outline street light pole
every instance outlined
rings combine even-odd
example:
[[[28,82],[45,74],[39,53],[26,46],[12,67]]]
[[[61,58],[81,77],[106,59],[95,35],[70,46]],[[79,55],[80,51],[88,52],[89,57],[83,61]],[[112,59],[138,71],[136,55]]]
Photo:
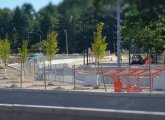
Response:
[[[39,44],[40,54],[41,54],[42,47],[41,46],[41,35],[39,36],[40,40],[40,46]]]
[[[121,67],[121,61],[120,63],[121,57],[121,49],[120,46],[121,48],[120,42],[121,44],[120,31],[120,4],[121,0],[117,0],[117,66],[120,67]]]
[[[68,56],[68,41],[67,36],[67,32],[68,31],[64,30],[66,37],[66,53]]]
[[[41,48],[42,50],[41,45],[41,35],[39,33],[35,32],[28,32],[28,34],[35,34],[39,36],[40,43],[39,47],[40,53],[41,55]]]

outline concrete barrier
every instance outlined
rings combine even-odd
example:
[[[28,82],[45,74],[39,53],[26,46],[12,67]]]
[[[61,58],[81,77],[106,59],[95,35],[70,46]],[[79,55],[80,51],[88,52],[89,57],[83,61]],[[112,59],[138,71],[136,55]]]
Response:
[[[165,118],[165,113],[163,112],[156,112],[136,111],[121,110],[105,109],[99,109],[83,108],[65,107],[61,107],[53,106],[55,107],[47,106],[43,106],[23,105],[19,105],[13,104],[15,105],[7,104],[0,104],[0,120],[164,120]]]
[[[154,93],[150,94],[146,93],[147,94],[137,93],[100,93],[84,92],[64,91],[60,91],[46,90],[48,91],[42,90],[37,90],[17,89],[0,89],[0,103],[3,104],[17,104],[32,105],[53,106],[74,107],[88,108],[107,109],[129,110],[142,111],[150,111],[161,112],[165,112],[165,103],[164,105],[165,98],[165,94],[158,94]]]

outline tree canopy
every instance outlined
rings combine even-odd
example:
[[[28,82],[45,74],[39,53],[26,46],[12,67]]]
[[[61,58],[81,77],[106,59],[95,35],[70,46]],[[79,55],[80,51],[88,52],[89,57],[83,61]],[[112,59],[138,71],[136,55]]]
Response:
[[[90,46],[94,39],[93,36],[93,32],[97,30],[95,26],[97,23],[104,22],[104,27],[102,31],[102,34],[107,37],[106,41],[107,45],[107,49],[116,52],[116,42],[116,1],[112,0],[64,0],[58,5],[54,5],[50,2],[48,5],[42,8],[36,12],[31,4],[25,4],[20,7],[16,7],[14,10],[6,9],[0,9],[0,38],[3,39],[8,36],[11,46],[11,51],[18,52],[18,48],[22,46],[21,44],[24,39],[29,39],[29,49],[36,48],[35,45],[40,42],[38,36],[32,36],[28,37],[28,32],[36,32],[40,34],[42,40],[47,39],[47,34],[54,31],[58,32],[59,53],[62,53],[66,51],[65,44],[65,34],[64,30],[66,30],[68,39],[69,53],[81,53]],[[151,45],[153,49],[157,50],[160,54],[164,49],[161,44],[164,44],[165,26],[165,4],[164,0],[123,0],[121,4],[121,20],[122,29],[121,38],[123,42],[127,41],[131,41],[134,46],[146,48],[146,44],[149,39],[153,45]],[[153,34],[149,36],[148,34]],[[128,45],[125,46],[128,48]]]
[[[28,60],[29,54],[28,45],[28,41],[26,40],[24,40],[22,44],[22,47],[18,49],[20,55],[21,61],[23,64]]]
[[[1,53],[0,51],[0,56],[4,63],[7,64],[8,60],[9,60],[10,50],[10,44],[8,38],[5,38],[7,39],[2,39],[4,40],[0,41],[0,49]]]
[[[105,56],[105,52],[107,47],[107,43],[105,41],[106,37],[104,36],[102,36],[102,32],[104,24],[105,23],[100,22],[102,23],[98,23],[96,26],[96,32],[94,32],[94,43],[92,45],[92,49],[94,53],[94,56],[96,57],[98,64],[100,60]]]
[[[56,32],[52,32],[48,34],[48,36],[47,41],[46,39],[43,43],[43,47],[48,60],[51,62],[52,59],[57,52],[58,50],[58,40],[57,42],[58,33]]]

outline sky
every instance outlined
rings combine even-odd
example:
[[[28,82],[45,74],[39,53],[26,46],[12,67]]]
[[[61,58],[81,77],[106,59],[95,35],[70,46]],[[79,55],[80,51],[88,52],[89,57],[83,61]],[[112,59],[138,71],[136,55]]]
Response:
[[[57,5],[61,2],[63,1],[61,0],[0,0],[0,8],[8,8],[12,10],[16,8],[16,6],[21,6],[25,3],[29,3],[33,5],[33,8],[37,11],[41,8],[45,6],[50,2],[52,2],[52,3]]]

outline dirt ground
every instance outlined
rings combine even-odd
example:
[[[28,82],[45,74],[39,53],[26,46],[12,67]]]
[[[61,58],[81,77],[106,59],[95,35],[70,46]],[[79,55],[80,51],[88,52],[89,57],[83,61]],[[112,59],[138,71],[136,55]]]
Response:
[[[15,65],[10,65],[7,67],[6,76],[5,75],[5,69],[4,65],[0,65],[0,88],[15,88],[32,89],[45,89],[45,81],[35,80],[34,75],[29,76],[25,75],[24,79],[25,80],[21,82],[21,75],[20,68],[20,64],[13,64]],[[62,83],[54,81],[46,81],[46,89],[49,90],[58,90],[71,91],[75,90],[78,91],[84,91],[99,92],[103,92],[108,91],[106,92],[111,92],[113,91],[113,87],[109,86],[106,86],[106,91],[104,86],[97,87],[89,86],[83,86],[76,84],[75,85],[70,83]]]
[[[4,65],[0,65],[0,88],[14,88],[31,89],[43,89],[44,91],[45,87],[47,90],[56,90],[73,91],[79,91],[102,92],[106,92],[110,93],[115,91],[114,90],[113,85],[106,85],[106,89],[104,86],[104,85],[98,87],[94,86],[83,86],[76,84],[75,85],[71,83],[65,83],[53,81],[46,81],[46,87],[45,85],[45,81],[41,80],[35,80],[34,75],[30,75],[30,76],[25,75],[24,79],[25,80],[21,82],[21,75],[20,68],[20,64],[12,64],[14,65],[9,65],[7,68],[6,77],[4,73],[5,73]],[[146,90],[142,92],[149,92],[149,90]]]

